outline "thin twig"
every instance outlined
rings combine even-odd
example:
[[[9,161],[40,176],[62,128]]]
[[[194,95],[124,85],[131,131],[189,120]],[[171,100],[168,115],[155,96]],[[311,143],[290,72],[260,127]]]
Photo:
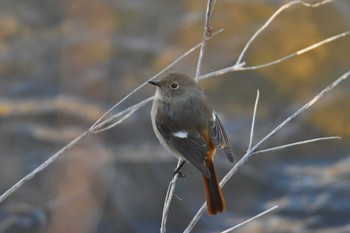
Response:
[[[166,224],[169,211],[171,202],[173,197],[177,179],[179,175],[179,173],[178,173],[174,175],[173,178],[169,184],[163,208],[161,225],[160,232],[161,233],[165,233],[166,231]],[[182,163],[182,159],[180,158],[178,159],[177,168]]]
[[[25,183],[31,179],[36,175],[42,171],[59,157],[64,154],[64,153],[75,145],[90,134],[93,131],[89,130],[88,130],[83,133],[73,140],[68,144],[44,162],[41,164],[35,169],[20,180],[11,187],[0,196],[0,203],[17,190]]]
[[[346,32],[341,33],[332,37],[330,37],[313,45],[309,46],[304,49],[297,51],[295,56],[298,55],[300,55],[316,48],[324,44],[331,42],[335,40],[346,36],[350,34],[350,31],[346,31]]]
[[[275,147],[261,150],[251,153],[254,154],[270,152],[273,152],[290,147],[316,142],[321,141],[328,140],[339,139],[337,140],[342,139],[341,137],[337,136],[332,136],[328,137],[324,137],[311,139],[297,142]]]
[[[256,114],[259,98],[259,90],[257,90],[257,94],[254,106],[252,121],[250,136],[249,143],[247,151],[249,151],[251,148],[254,136],[255,122],[256,118]]]
[[[322,97],[331,90],[345,80],[350,76],[350,70],[344,74],[331,84],[324,89],[312,99],[300,108],[280,124],[268,134],[263,138],[248,151],[246,153],[225,176],[220,183],[220,187],[223,187],[228,181],[243,164],[248,161],[255,151],[257,151],[263,144],[280,130],[291,121],[314,104]],[[192,230],[203,214],[205,210],[205,206],[202,206],[197,212],[187,227],[184,232],[189,232]]]
[[[154,96],[152,96],[148,98],[143,100],[137,104],[134,105],[118,113],[104,121],[99,123],[99,124],[94,126],[93,131],[95,133],[99,133],[107,130],[121,123],[126,119],[132,114],[140,108],[144,106],[148,103],[152,101],[154,98]],[[121,116],[123,116],[122,118],[115,122],[113,122]]]
[[[207,3],[207,5],[205,17],[205,22],[204,29],[203,33],[201,46],[199,55],[198,60],[196,72],[196,76],[195,77],[197,81],[198,79],[200,74],[203,58],[206,46],[206,42],[211,35],[211,29],[212,31],[211,25],[211,21],[213,14],[215,10],[216,2],[216,0],[208,0]]]
[[[334,0],[326,0],[316,3],[307,3],[303,1],[299,1],[302,2],[300,3],[307,7],[314,7],[312,8],[318,7],[325,4],[330,3],[336,1]]]
[[[221,232],[222,233],[228,233],[233,231],[240,227],[249,223],[275,210],[279,207],[278,206],[274,206],[267,210],[247,220],[226,230]]]
[[[203,214],[207,208],[206,206],[206,202],[204,202],[197,212],[195,216],[193,218],[190,223],[183,232],[184,233],[190,233]]]

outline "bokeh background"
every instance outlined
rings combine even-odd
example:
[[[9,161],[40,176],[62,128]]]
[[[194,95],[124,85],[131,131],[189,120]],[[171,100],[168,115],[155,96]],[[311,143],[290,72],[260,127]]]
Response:
[[[191,47],[201,41],[205,8],[205,1],[115,0],[0,0],[0,192],[4,191],[93,124],[100,116],[120,99],[163,68]],[[65,232],[69,233],[120,232],[159,232],[164,197],[176,162],[159,144],[152,131],[150,117],[151,105],[147,105],[122,124],[106,132],[90,136],[70,150],[62,157],[0,204],[0,232]],[[217,232],[239,223],[274,205],[281,206],[278,210],[241,228],[238,232],[264,233],[307,232],[338,233],[350,231],[350,80],[347,80],[272,138],[263,148],[275,146],[316,137],[339,135],[343,140],[319,142],[256,156],[241,168],[223,190],[227,203],[227,212],[211,217],[204,215],[193,232]],[[257,88],[261,95],[257,115],[255,143],[326,86],[350,69],[350,38],[346,37],[306,54],[264,69],[229,74],[200,82],[221,118],[239,160],[247,148],[253,107]],[[287,55],[328,37],[350,29],[350,1],[339,0],[318,8],[293,7],[279,17],[252,45],[245,58],[248,65],[259,65]],[[209,41],[203,65],[202,74],[234,64],[241,50],[250,37],[285,0],[224,0],[218,2],[212,26],[216,30],[224,27],[225,31]],[[201,175],[188,164],[183,170],[187,177],[178,181],[167,224],[167,232],[182,232],[203,202],[204,196]],[[194,53],[171,69],[194,75],[198,53]],[[146,86],[116,110],[121,110],[153,94],[154,86]],[[215,159],[219,177],[223,176],[232,166],[220,152]]]

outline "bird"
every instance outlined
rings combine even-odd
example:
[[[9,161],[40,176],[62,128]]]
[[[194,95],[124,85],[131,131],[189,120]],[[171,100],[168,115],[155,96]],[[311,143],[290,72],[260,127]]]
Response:
[[[202,174],[203,178],[208,216],[223,212],[226,206],[222,192],[218,182],[214,166],[214,155],[217,149],[221,149],[231,163],[234,163],[233,149],[222,124],[214,110],[213,110],[197,80],[183,73],[176,72],[172,72],[155,81],[151,80],[149,83],[156,86],[156,91],[154,97],[151,113],[152,127],[161,145],[169,152],[177,157],[182,159],[182,163],[175,169],[174,173],[181,174],[180,171],[185,162],[189,162]]]

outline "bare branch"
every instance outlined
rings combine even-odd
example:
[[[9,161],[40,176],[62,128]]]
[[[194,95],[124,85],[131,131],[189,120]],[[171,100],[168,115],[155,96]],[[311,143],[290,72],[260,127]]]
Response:
[[[302,4],[303,6],[316,8],[320,6],[335,1],[333,0],[325,0],[314,4],[306,3],[300,0],[296,0],[285,4],[278,9],[265,23],[262,27],[258,29],[249,40],[243,49],[236,62],[233,66],[225,68],[203,75],[198,78],[200,80],[210,78],[231,72],[244,71],[249,70],[253,70],[262,68],[277,64],[283,61],[302,54],[308,52],[321,46],[325,44],[349,35],[350,31],[347,31],[333,36],[307,47],[296,52],[276,60],[271,62],[260,65],[252,66],[246,66],[246,62],[242,61],[245,54],[252,43],[257,37],[259,35],[270,25],[277,16],[287,9],[296,4]]]
[[[179,175],[179,173],[176,173],[173,177],[173,178],[169,184],[163,208],[162,219],[161,224],[160,233],[165,233],[166,231],[166,224],[169,211],[171,202],[173,197],[176,185],[176,182]],[[180,157],[178,160],[177,167],[182,163],[182,159]]]
[[[251,148],[254,136],[254,132],[256,116],[257,107],[259,99],[259,90],[257,90],[257,94],[256,99],[254,106],[252,121],[250,136],[249,144],[248,147],[247,151],[249,151]]]
[[[206,13],[205,18],[205,22],[200,51],[197,65],[196,76],[195,75],[196,80],[198,80],[200,73],[202,62],[205,50],[206,44],[206,42],[211,35],[212,28],[211,26],[211,22],[215,9],[216,4],[216,0],[208,0],[207,3]]]
[[[68,150],[90,134],[92,130],[88,130],[83,133],[73,140],[68,144],[44,162],[41,164],[35,169],[20,180],[0,196],[0,203],[3,201],[17,190],[25,183],[31,179],[36,175],[42,171]]]
[[[328,140],[339,139],[337,140],[342,139],[341,137],[337,136],[332,136],[328,137],[324,137],[311,139],[297,142],[275,147],[261,150],[251,153],[253,154],[264,153],[268,152],[272,152],[283,149],[294,146],[306,144],[321,141]]]
[[[206,207],[206,202],[204,202],[191,221],[187,227],[184,231],[183,233],[190,233],[191,231],[197,223],[207,208]]]
[[[257,37],[262,32],[268,27],[279,14],[293,5],[298,4],[302,4],[307,7],[317,7],[323,5],[327,3],[333,2],[333,0],[325,0],[321,2],[313,4],[306,3],[302,1],[298,0],[297,1],[293,1],[285,4],[283,5],[276,11],[274,13],[265,23],[250,39],[247,43],[239,56],[239,57],[235,65],[233,66],[239,66],[242,62],[243,57],[251,44]]]
[[[152,101],[154,98],[154,96],[152,96],[124,110],[102,122],[101,122],[97,125],[94,126],[92,130],[93,130],[94,133],[99,133],[107,130],[121,123],[136,111],[140,108],[144,106],[148,103]],[[120,117],[123,116],[122,118],[115,122],[114,121]]]
[[[249,219],[233,227],[221,232],[222,233],[228,233],[233,231],[240,227],[249,223],[275,210],[279,207],[278,206],[274,206],[269,209]]]
[[[296,52],[296,55],[300,55],[316,48],[327,43],[331,42],[335,40],[346,36],[350,34],[350,31],[346,31],[346,32],[341,33],[332,37],[326,39],[315,44],[305,48],[305,49],[300,50]]]

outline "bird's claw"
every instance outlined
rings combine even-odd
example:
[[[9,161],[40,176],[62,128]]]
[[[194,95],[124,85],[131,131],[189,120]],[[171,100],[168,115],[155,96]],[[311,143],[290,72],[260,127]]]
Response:
[[[184,174],[182,174],[182,172],[178,170],[174,170],[173,172],[173,176],[177,176],[176,175],[180,178],[183,178],[187,176]]]

